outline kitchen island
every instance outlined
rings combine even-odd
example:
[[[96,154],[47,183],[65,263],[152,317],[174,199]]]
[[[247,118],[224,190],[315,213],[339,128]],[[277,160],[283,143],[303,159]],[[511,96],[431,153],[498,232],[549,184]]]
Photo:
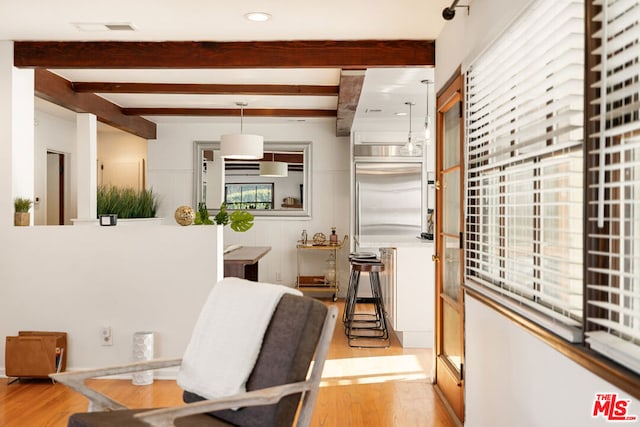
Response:
[[[416,348],[433,348],[435,337],[435,264],[432,259],[435,252],[435,245],[433,240],[426,240],[415,237],[381,236],[369,236],[366,240],[359,242],[358,252],[373,252],[380,255],[382,261],[385,265],[385,269],[381,276],[382,295],[388,322],[403,347]],[[360,286],[361,290],[368,286]]]

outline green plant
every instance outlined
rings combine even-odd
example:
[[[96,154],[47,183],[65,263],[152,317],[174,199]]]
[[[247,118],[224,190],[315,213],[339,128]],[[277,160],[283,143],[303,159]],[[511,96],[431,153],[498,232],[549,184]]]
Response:
[[[249,212],[241,210],[235,210],[229,214],[226,209],[226,203],[222,202],[219,212],[215,215],[213,220],[210,219],[208,209],[204,203],[199,204],[194,221],[194,225],[210,225],[214,224],[223,226],[230,224],[231,229],[237,232],[244,232],[252,228],[254,222],[254,216]]]
[[[137,191],[131,188],[125,188],[113,186],[99,186],[97,193],[97,211],[98,215],[109,214],[117,214],[118,218],[154,218],[158,207],[158,199],[151,189],[147,190]]]
[[[14,201],[15,212],[29,212],[30,209],[33,203],[32,200],[25,198],[15,198]]]

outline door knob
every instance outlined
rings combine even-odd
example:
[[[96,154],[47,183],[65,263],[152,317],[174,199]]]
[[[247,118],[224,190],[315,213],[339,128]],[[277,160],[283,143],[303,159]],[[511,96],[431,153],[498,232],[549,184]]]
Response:
[[[435,262],[439,262],[440,260],[440,259],[439,255],[435,254],[433,254],[432,257],[432,261]]]
[[[434,185],[436,190],[440,190],[440,181],[438,180],[436,180]]]

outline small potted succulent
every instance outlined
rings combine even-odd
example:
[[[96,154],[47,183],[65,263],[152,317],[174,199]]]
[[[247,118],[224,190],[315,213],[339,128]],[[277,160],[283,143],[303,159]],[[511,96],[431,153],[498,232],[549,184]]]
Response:
[[[14,198],[14,206],[15,210],[14,219],[14,226],[30,226],[30,216],[29,211],[33,203],[32,200],[25,198]]]

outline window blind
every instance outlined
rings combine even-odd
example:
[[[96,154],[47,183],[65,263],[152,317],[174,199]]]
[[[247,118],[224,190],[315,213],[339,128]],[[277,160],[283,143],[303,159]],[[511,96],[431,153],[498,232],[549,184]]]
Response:
[[[584,2],[570,0],[536,0],[466,71],[467,226],[465,282],[549,328],[572,342],[582,341],[583,273],[583,132],[584,54]]]
[[[597,198],[588,202],[592,208],[588,220],[589,238],[592,243],[588,246],[587,301],[587,342],[594,349],[640,374],[640,0],[600,0],[592,2],[600,9],[593,18],[596,31],[592,34],[597,48],[592,52],[598,59],[594,70],[599,77],[593,86],[600,94],[592,103],[597,107],[597,114],[590,119],[595,122],[597,131],[590,136],[589,155],[596,158],[590,171],[598,176],[588,185]]]

